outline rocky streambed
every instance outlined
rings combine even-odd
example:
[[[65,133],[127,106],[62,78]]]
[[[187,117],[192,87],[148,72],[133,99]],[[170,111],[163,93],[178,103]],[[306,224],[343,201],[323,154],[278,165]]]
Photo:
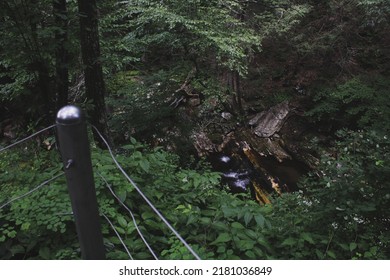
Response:
[[[274,194],[280,195],[286,192],[297,190],[297,183],[301,177],[316,166],[318,162],[316,153],[308,147],[307,142],[309,131],[308,127],[296,106],[291,102],[285,101],[252,116],[246,124],[240,125],[233,123],[230,130],[219,137],[213,137],[214,131],[210,129],[199,131],[193,134],[192,138],[196,149],[199,155],[208,157],[214,169],[221,172],[224,184],[228,185],[233,192],[251,192],[253,197],[262,204],[270,203],[269,195]],[[226,118],[226,114],[220,117],[228,124],[233,121]]]

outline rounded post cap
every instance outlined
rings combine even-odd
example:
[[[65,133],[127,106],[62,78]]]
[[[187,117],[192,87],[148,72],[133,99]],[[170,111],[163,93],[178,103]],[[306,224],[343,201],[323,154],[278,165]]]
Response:
[[[56,121],[59,124],[70,125],[79,123],[84,120],[84,116],[83,112],[79,107],[72,105],[68,105],[63,107],[59,110],[57,114]]]

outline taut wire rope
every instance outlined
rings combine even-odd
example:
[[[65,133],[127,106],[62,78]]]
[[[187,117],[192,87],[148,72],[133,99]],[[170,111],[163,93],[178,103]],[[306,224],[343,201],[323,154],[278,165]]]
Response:
[[[171,225],[160,212],[146,196],[129,176],[124,170],[115,158],[115,157],[111,148],[106,140],[102,135],[98,129],[93,125],[91,125],[93,128],[98,134],[107,147],[110,154],[114,162],[117,166],[118,168],[126,178],[133,186],[139,194],[157,215],[166,225],[182,243],[188,250],[197,260],[201,260],[201,259],[198,255],[181,236]]]
[[[0,152],[2,152],[12,147],[22,143],[23,142],[32,138],[56,126],[57,125],[52,125],[39,131],[25,138],[18,141],[3,148],[0,148]]]
[[[111,227],[114,231],[121,243],[125,249],[131,260],[134,260],[132,256],[124,242],[119,234],[110,220],[105,214],[101,213],[101,214],[107,221]]]
[[[150,252],[157,261],[158,259],[158,258],[144,237],[138,226],[134,216],[132,212],[119,198],[115,193],[105,178],[98,172],[97,172],[99,176],[103,179],[106,184],[107,188],[109,189],[112,194],[123,207],[129,212],[131,216],[135,227],[137,231],[144,243],[146,245]]]
[[[43,182],[39,185],[35,187],[29,191],[24,194],[14,198],[10,200],[4,204],[0,206],[0,210],[9,204],[13,202],[23,198],[31,194],[47,184],[53,181],[66,173],[62,172],[59,174],[58,174],[50,179],[47,180]]]

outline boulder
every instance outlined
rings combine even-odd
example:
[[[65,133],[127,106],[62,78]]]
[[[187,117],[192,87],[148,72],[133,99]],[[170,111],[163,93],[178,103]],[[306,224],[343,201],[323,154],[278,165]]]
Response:
[[[249,126],[250,124],[253,128],[254,126],[253,133],[260,137],[267,138],[272,136],[281,129],[284,123],[288,117],[291,111],[288,100],[278,104],[265,111],[262,112],[253,117],[249,122]]]

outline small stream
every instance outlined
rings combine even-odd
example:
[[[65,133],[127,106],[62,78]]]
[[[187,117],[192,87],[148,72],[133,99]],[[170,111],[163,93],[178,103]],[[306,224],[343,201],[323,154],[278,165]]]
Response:
[[[280,162],[270,156],[261,156],[253,150],[249,159],[248,154],[242,151],[233,150],[220,153],[212,153],[209,158],[214,170],[222,173],[222,183],[228,186],[232,193],[250,192],[255,199],[264,204],[270,202],[268,197],[273,194],[281,194],[285,192],[290,192],[298,190],[297,183],[301,176],[307,173],[308,169],[305,165],[298,161],[294,160],[287,160]]]
[[[204,131],[194,134],[195,146],[200,156],[207,155],[215,171],[221,172],[223,184],[228,185],[232,193],[251,192],[253,198],[263,204],[271,203],[270,198],[273,194],[283,195],[283,193],[296,191],[298,187],[298,180],[314,166],[317,161],[310,150],[305,146],[301,136],[308,132],[306,121],[298,116],[296,112],[298,105],[291,101],[284,101],[251,117],[246,126],[238,126],[234,122],[232,128],[222,134],[211,131]],[[217,141],[213,142],[207,135],[220,134],[221,138],[213,136]]]
[[[214,169],[215,170],[222,173],[222,183],[228,185],[230,189],[233,193],[246,192],[250,187],[252,179],[252,175],[253,171],[245,162],[241,162],[234,158],[233,156],[221,153],[213,153],[209,158]]]

